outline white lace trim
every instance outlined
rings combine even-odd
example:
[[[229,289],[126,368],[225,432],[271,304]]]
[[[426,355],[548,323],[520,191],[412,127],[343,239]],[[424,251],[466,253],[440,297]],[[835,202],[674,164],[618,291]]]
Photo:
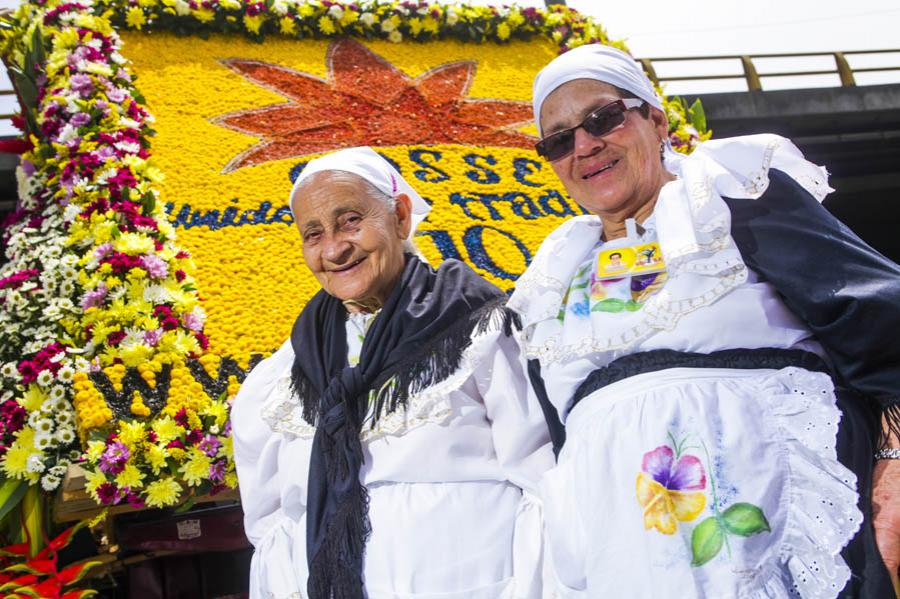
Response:
[[[821,599],[837,597],[852,574],[839,553],[860,529],[863,517],[857,506],[856,476],[837,461],[835,447],[835,440],[841,415],[836,406],[833,386],[829,376],[796,368],[788,368],[778,374],[782,382],[785,371],[793,384],[789,399],[780,391],[759,394],[760,399],[766,406],[767,413],[772,414],[783,443],[782,455],[788,475],[786,499],[787,516],[785,530],[777,553],[757,571],[752,589],[740,594],[741,599],[763,599],[797,597]]]
[[[474,338],[462,357],[461,364],[457,371],[442,381],[409,398],[405,409],[399,409],[389,414],[383,414],[374,427],[364,425],[360,437],[364,443],[387,436],[398,436],[427,424],[444,424],[453,413],[449,395],[461,387],[475,371],[492,345],[496,333],[490,331]],[[274,432],[288,433],[301,438],[313,438],[316,428],[303,418],[301,401],[291,393],[290,373],[285,373],[278,379],[272,392],[263,405],[262,416]]]
[[[569,360],[592,353],[627,349],[657,331],[674,329],[683,316],[710,304],[748,280],[747,268],[730,234],[731,214],[722,197],[759,197],[769,185],[768,173],[771,168],[783,170],[821,201],[830,190],[825,169],[808,162],[789,140],[774,135],[759,135],[713,141],[702,144],[693,155],[677,162],[679,179],[664,186],[654,212],[660,245],[667,265],[668,277],[661,289],[636,312],[609,317],[592,315],[584,320],[584,327],[568,327],[557,320],[571,278],[599,238],[601,227],[598,217],[578,216],[563,224],[545,240],[531,265],[519,280],[509,306],[521,314],[524,326],[525,354],[546,364]]]

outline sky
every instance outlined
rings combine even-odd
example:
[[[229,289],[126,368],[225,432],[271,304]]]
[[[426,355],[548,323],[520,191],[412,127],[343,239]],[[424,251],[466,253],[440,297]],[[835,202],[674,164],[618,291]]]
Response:
[[[859,85],[900,83],[900,2],[896,0],[855,0],[851,2],[832,0],[693,0],[689,2],[670,0],[567,0],[569,6],[594,17],[603,25],[611,38],[625,40],[633,55],[640,58],[687,57],[775,53],[824,52],[863,50],[896,50],[887,54],[847,56],[851,67],[898,66],[894,71],[856,74]],[[653,63],[659,76],[719,74],[742,74],[739,59]],[[808,58],[754,58],[758,72],[814,70],[834,69],[834,58],[828,55]],[[746,85],[741,78],[724,80],[665,83],[665,92],[671,94],[693,94],[746,90]],[[762,77],[763,90],[838,86],[839,78],[834,74],[802,77]],[[11,98],[0,98],[0,113],[10,112]],[[517,0],[523,6],[543,6],[543,0]],[[494,0],[467,0],[472,4],[503,4]],[[18,0],[0,0],[0,7],[14,7]],[[0,123],[0,135],[10,134],[6,123]],[[8,86],[0,73],[0,86]]]

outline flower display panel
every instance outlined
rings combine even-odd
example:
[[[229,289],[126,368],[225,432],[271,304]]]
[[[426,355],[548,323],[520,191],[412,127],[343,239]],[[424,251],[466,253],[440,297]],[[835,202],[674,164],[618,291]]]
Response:
[[[550,168],[532,149],[534,131],[529,100],[532,76],[558,52],[550,41],[475,46],[453,41],[400,45],[387,42],[269,40],[262,46],[234,36],[212,36],[207,42],[155,34],[126,33],[123,53],[131,60],[148,107],[157,120],[153,148],[156,164],[167,176],[159,188],[181,245],[191,252],[197,265],[196,278],[207,316],[205,328],[213,354],[233,357],[244,367],[253,354],[267,354],[284,342],[301,307],[319,288],[303,264],[300,241],[287,206],[293,179],[307,161],[330,150],[357,145],[375,146],[432,205],[432,211],[417,233],[416,243],[433,265],[447,258],[461,258],[502,289],[510,290],[544,237],[566,218],[582,212],[567,196]]]

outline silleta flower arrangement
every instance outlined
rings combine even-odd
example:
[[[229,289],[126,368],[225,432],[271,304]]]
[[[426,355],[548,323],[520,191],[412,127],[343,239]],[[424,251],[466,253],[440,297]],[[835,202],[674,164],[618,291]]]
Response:
[[[545,9],[380,1],[338,4],[330,1],[122,0],[34,1],[5,18],[1,49],[18,93],[26,148],[18,171],[20,203],[2,238],[7,259],[0,272],[0,467],[7,479],[55,491],[70,464],[80,463],[88,470],[87,489],[99,503],[159,507],[177,504],[188,496],[236,487],[228,408],[250,367],[284,341],[299,309],[316,290],[315,280],[299,267],[299,246],[285,199],[293,179],[311,157],[348,145],[375,145],[435,206],[419,233],[419,245],[431,262],[460,257],[505,290],[511,288],[545,235],[565,219],[581,212],[534,152],[529,99],[531,78],[556,53],[591,41],[617,45],[596,22],[560,5]],[[708,136],[700,106],[667,100],[673,146],[685,153]]]

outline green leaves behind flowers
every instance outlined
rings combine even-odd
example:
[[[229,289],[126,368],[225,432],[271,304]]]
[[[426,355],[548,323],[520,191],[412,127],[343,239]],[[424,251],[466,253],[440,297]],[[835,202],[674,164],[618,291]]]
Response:
[[[736,503],[724,511],[705,519],[693,530],[691,539],[692,555],[692,566],[697,567],[704,565],[715,557],[720,552],[728,534],[745,537],[771,530],[768,522],[760,508],[748,503]]]
[[[699,133],[705,133],[707,130],[707,123],[704,109],[699,99],[696,99],[692,105],[687,110],[687,117],[690,122]]]

